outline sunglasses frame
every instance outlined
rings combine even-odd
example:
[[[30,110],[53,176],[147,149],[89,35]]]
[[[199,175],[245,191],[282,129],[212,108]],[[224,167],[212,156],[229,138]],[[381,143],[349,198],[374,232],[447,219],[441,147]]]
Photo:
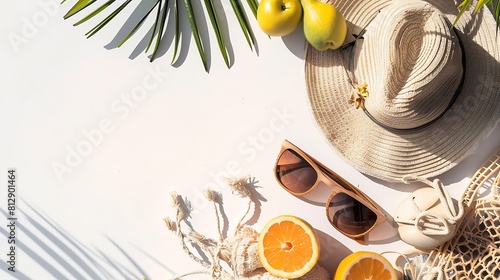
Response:
[[[325,204],[327,219],[332,226],[346,236],[355,240],[359,243],[364,244],[365,242],[364,237],[376,227],[387,220],[387,216],[375,202],[364,193],[339,175],[334,172],[317,160],[287,140],[285,139],[282,144],[282,148],[276,160],[274,167],[274,175],[280,186],[293,195],[299,197],[304,196],[311,192],[322,182],[329,186],[333,190]],[[345,193],[375,213],[377,218],[374,224],[366,231],[360,234],[349,234],[334,225],[330,218],[329,207],[331,201],[335,195],[340,193]],[[288,150],[292,150],[303,158],[316,171],[317,175],[316,181],[306,192],[300,193],[294,192],[283,185],[278,175],[278,163],[283,153]]]

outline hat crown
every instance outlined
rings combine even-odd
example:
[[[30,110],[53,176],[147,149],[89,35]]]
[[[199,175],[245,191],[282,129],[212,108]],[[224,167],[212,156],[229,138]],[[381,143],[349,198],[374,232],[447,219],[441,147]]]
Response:
[[[356,44],[354,76],[358,83],[367,83],[370,94],[365,103],[366,109],[373,118],[384,126],[397,129],[412,129],[429,123],[440,116],[450,105],[459,89],[463,73],[462,56],[459,42],[446,18],[435,8],[426,2],[410,0],[399,0],[394,2],[380,12],[368,27],[363,40]]]
[[[497,145],[498,139],[492,139],[500,117],[500,41],[494,16],[487,6],[474,13],[473,9],[465,10],[458,21],[454,22],[458,13],[455,0],[425,0],[419,3],[428,3],[440,11],[446,19],[438,19],[444,27],[429,29],[429,15],[423,16],[420,24],[426,33],[414,39],[421,42],[418,47],[399,46],[417,52],[420,56],[433,58],[434,54],[424,54],[424,49],[430,53],[440,48],[423,48],[431,35],[450,44],[448,52],[449,58],[434,58],[443,65],[440,72],[437,66],[421,64],[421,68],[410,71],[401,67],[389,67],[391,57],[388,53],[396,54],[394,45],[390,46],[397,39],[387,39],[404,31],[397,29],[385,30],[380,26],[390,26],[387,21],[400,22],[388,13],[383,19],[379,18],[386,8],[394,14],[398,12],[393,5],[404,6],[408,11],[407,17],[417,12],[411,11],[411,5],[401,0],[330,0],[344,16],[347,22],[348,36],[346,44],[338,50],[320,51],[311,47],[306,49],[305,70],[307,91],[312,113],[319,127],[334,150],[348,163],[362,173],[385,181],[398,182],[410,174],[425,178],[433,178],[454,167],[481,146],[491,140]],[[446,71],[458,71],[456,79],[443,83],[451,87],[438,91],[425,89],[427,83],[401,82],[405,89],[411,84],[423,92],[418,94],[431,96],[432,105],[444,107],[447,99],[451,99],[450,107],[434,121],[421,127],[416,126],[426,122],[415,117],[389,111],[393,106],[385,91],[399,94],[400,90],[391,90],[386,81],[392,77],[387,73],[398,73],[398,69],[414,76],[419,72],[429,73],[429,80],[438,80],[446,76]],[[403,122],[412,129],[390,129],[376,122],[366,112],[376,115],[380,121],[382,113],[395,115],[385,123],[394,127]],[[351,43],[350,34],[362,34],[363,38]],[[418,20],[396,15],[419,24]],[[400,111],[411,112],[406,107]],[[367,84],[368,96],[363,84]],[[462,66],[457,62],[463,58]],[[387,102],[378,102],[378,98]],[[458,60],[453,64],[452,59]],[[372,44],[376,47],[367,47]]]

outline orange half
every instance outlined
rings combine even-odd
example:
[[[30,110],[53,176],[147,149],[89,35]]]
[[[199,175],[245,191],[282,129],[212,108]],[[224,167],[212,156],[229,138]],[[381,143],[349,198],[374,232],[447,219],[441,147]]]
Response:
[[[295,216],[289,215],[284,215],[273,218],[265,225],[259,236],[259,257],[262,264],[269,273],[275,276],[285,278],[298,278],[304,275],[312,269],[318,261],[320,248],[317,238],[312,227],[303,220]]]
[[[334,280],[398,280],[397,275],[395,270],[388,260],[378,253],[363,251],[359,251],[350,254],[341,261],[335,273]]]

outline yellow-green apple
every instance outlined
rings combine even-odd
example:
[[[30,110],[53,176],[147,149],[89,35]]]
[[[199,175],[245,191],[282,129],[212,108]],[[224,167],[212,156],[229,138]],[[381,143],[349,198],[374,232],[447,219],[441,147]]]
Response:
[[[262,0],[259,4],[257,12],[257,20],[260,27],[267,35],[274,36],[284,36],[293,32],[298,26],[302,17],[302,7],[299,0]]]
[[[315,0],[300,0],[303,8],[303,25],[305,38],[312,46],[318,50],[335,49],[339,48],[343,43],[346,38],[347,28],[346,22],[343,16],[333,5]]]

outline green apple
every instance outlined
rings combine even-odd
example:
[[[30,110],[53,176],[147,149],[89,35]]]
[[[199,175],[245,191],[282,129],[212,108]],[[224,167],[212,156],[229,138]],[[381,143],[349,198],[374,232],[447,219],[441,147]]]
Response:
[[[298,26],[302,17],[302,8],[300,0],[262,0],[259,4],[257,12],[257,20],[260,27],[267,35],[274,36],[284,36],[293,32]]]

